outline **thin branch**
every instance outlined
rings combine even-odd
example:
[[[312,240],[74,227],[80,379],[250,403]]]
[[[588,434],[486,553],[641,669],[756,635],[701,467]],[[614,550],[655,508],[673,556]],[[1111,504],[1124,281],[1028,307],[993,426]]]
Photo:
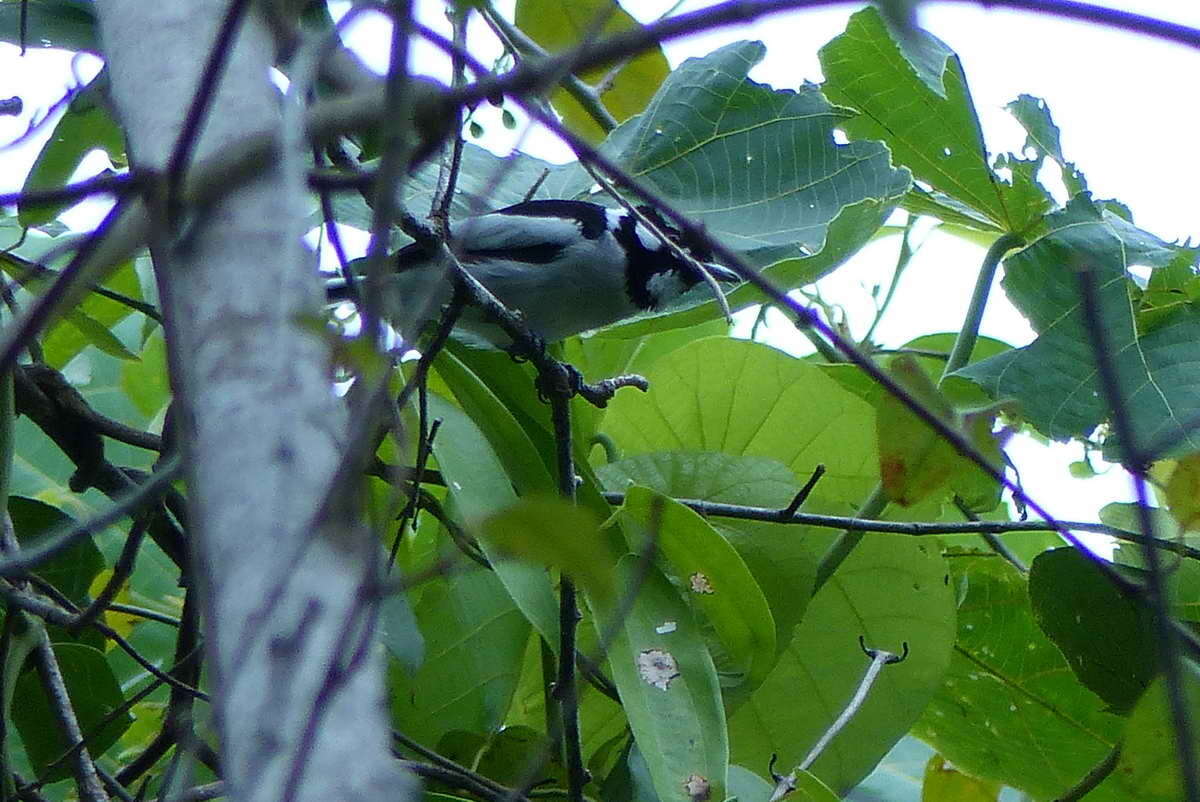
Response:
[[[500,39],[513,53],[544,59],[549,55],[539,44],[510,22],[488,2],[480,6],[482,16]],[[617,127],[618,121],[604,105],[599,92],[572,72],[567,72],[561,82],[563,87],[579,104],[605,133],[610,132]]]
[[[913,227],[918,219],[918,215],[908,214],[903,227],[900,246],[887,291],[882,302],[878,304],[876,312],[868,329],[861,339],[862,343],[867,344],[871,342],[872,336],[888,310],[895,296],[902,275],[910,263],[916,251],[912,246],[910,240]]]
[[[914,536],[930,536],[942,534],[1001,534],[1017,532],[1034,532],[1057,531],[1061,527],[1071,530],[1103,534],[1134,543],[1144,544],[1188,558],[1200,560],[1200,550],[1183,542],[1160,538],[1149,539],[1138,533],[1097,522],[1028,520],[1022,521],[912,522],[834,516],[797,512],[787,519],[781,519],[779,509],[729,504],[695,499],[677,498],[673,499],[703,515],[786,524]],[[624,494],[617,492],[606,492],[602,495],[610,504],[619,505],[624,502]]]
[[[878,649],[868,649],[861,634],[859,640],[860,646],[871,659],[869,666],[851,698],[839,715],[819,738],[802,762],[787,776],[772,775],[776,783],[769,802],[778,802],[797,788],[796,781],[799,771],[808,771],[822,753],[861,708],[869,692],[885,666],[901,662],[909,655],[908,644],[904,642],[902,654],[896,654]]]
[[[579,703],[575,656],[577,628],[580,616],[573,580],[564,574],[560,581],[560,592],[558,669],[553,695],[559,703],[562,717],[562,733],[568,784],[568,799],[572,802],[583,802],[583,788],[591,778],[584,765],[579,720]],[[576,480],[573,453],[570,412],[570,393],[555,393],[549,396],[556,448],[559,495],[573,505],[576,499]]]
[[[992,550],[1011,564],[1021,574],[1028,574],[1029,568],[1021,558],[1014,552],[994,533],[985,532],[980,535]],[[970,521],[979,521],[978,517],[957,494],[952,501],[961,514]]]
[[[85,802],[107,802],[107,798],[89,752],[83,744],[83,734],[68,694],[65,682],[47,632],[42,624],[37,624],[37,643],[31,655],[37,670],[50,707],[56,718],[64,740],[69,745],[78,748],[74,755],[73,766],[76,787],[81,800]]]
[[[865,535],[863,531],[848,529],[839,534],[823,555],[818,564],[812,590],[814,596],[833,575]],[[887,507],[889,500],[883,488],[882,483],[878,483],[859,507],[858,512],[861,517],[872,517],[881,514]]]
[[[1200,801],[1200,775],[1193,740],[1193,723],[1190,718],[1190,705],[1186,697],[1183,656],[1178,646],[1175,625],[1171,618],[1162,566],[1157,549],[1143,547],[1143,558],[1147,570],[1145,584],[1141,594],[1152,612],[1158,662],[1163,678],[1174,731],[1173,736],[1184,798],[1189,802]],[[1103,396],[1111,412],[1113,429],[1125,457],[1123,461],[1134,483],[1140,527],[1147,536],[1154,537],[1155,524],[1148,497],[1145,465],[1140,462],[1140,452],[1128,405],[1110,349],[1108,333],[1102,320],[1097,282],[1090,266],[1081,265],[1078,273],[1084,321],[1090,341]]]
[[[488,794],[502,797],[509,791],[505,787],[489,778],[441,755],[434,750],[428,748],[398,730],[392,730],[392,738],[402,747],[428,760],[434,765],[467,779],[479,787],[486,790]]]
[[[61,187],[0,193],[0,206],[16,205],[23,207],[70,202],[77,202],[92,196],[101,195],[118,196],[133,189],[134,178],[129,173],[115,174],[108,173],[99,175]]]
[[[443,182],[443,176],[439,175],[439,185],[442,189],[440,198],[436,199],[431,214],[440,235],[448,240],[450,236],[449,217],[457,186],[464,147],[462,132],[462,109],[454,111],[455,129],[450,160]],[[459,10],[451,9],[447,11],[453,26],[453,42],[458,51],[452,57],[453,70],[452,88],[459,89],[465,84],[465,63],[461,55],[466,49],[466,36],[470,10],[469,5]]]
[[[413,100],[407,63],[412,22],[412,0],[398,0],[388,6],[392,27],[390,41],[389,66],[384,85],[385,113],[380,123],[381,155],[373,189],[372,214],[366,260],[364,306],[359,309],[365,334],[377,342],[382,335],[381,323],[385,310],[378,308],[376,299],[384,297],[383,289],[388,271],[388,249],[391,226],[396,217],[398,193],[401,187],[412,144],[408,138]],[[401,335],[407,338],[412,333],[405,331]]]
[[[137,555],[148,527],[149,516],[144,513],[135,517],[123,548],[108,580],[92,602],[76,616],[75,623],[68,629],[73,633],[95,620],[106,610],[115,598],[124,583],[133,572]]]
[[[0,561],[0,577],[17,577],[34,567],[68,549],[78,540],[102,530],[150,504],[168,489],[171,482],[182,473],[182,460],[176,455],[163,462],[147,481],[136,487],[107,509],[87,520],[75,521],[62,525],[25,548],[17,554],[7,555]]]
[[[1102,782],[1110,776],[1118,764],[1121,752],[1121,744],[1117,744],[1111,751],[1076,784],[1062,794],[1055,798],[1054,802],[1078,802],[1083,799]]]
[[[238,27],[251,3],[247,0],[230,0],[218,30],[208,57],[200,76],[198,85],[181,128],[179,137],[171,154],[166,167],[166,208],[169,220],[176,221],[178,212],[182,206],[182,189],[185,176],[204,121],[238,32]]]

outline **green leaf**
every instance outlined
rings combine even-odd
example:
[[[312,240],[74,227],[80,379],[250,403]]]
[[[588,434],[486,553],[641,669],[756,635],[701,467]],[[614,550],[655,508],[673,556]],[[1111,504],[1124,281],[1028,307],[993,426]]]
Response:
[[[763,766],[777,752],[781,767],[795,766],[846,706],[870,663],[857,642],[861,635],[868,646],[899,653],[906,641],[911,649],[905,662],[885,668],[859,711],[814,764],[811,771],[837,793],[843,793],[868,774],[921,713],[939,685],[947,666],[954,633],[954,601],[943,559],[934,543],[899,536],[873,535],[864,538],[808,605],[807,613],[768,679],[729,720],[733,760],[744,765]]]
[[[1017,99],[1007,104],[1006,108],[1027,132],[1025,148],[1032,149],[1041,156],[1048,156],[1059,165],[1063,179],[1069,194],[1073,196],[1088,189],[1085,177],[1073,164],[1065,159],[1062,152],[1060,140],[1060,130],[1053,120],[1048,106],[1044,100],[1028,94],[1020,94]]]
[[[15,44],[21,44],[20,21],[22,6],[26,6],[28,31],[25,43],[28,47],[56,48],[70,50],[99,52],[98,31],[93,2],[89,0],[30,0],[26,3],[18,0],[9,0],[0,4],[0,40]]]
[[[515,12],[516,25],[549,52],[559,52],[577,45],[589,37],[641,27],[634,18],[610,0],[517,0]],[[657,45],[617,65],[604,65],[577,74],[585,83],[595,86],[603,82],[610,87],[600,95],[600,100],[619,124],[643,110],[671,70],[661,48]],[[604,138],[604,130],[565,89],[558,89],[551,96],[551,102],[568,129],[595,143]]]
[[[632,487],[627,491],[622,512],[636,527],[654,539],[656,551],[665,559],[664,572],[681,591],[712,629],[720,648],[714,657],[724,684],[751,690],[761,683],[775,662],[776,650],[775,626],[767,601],[753,576],[732,545],[700,516],[676,501],[643,487]]]
[[[762,344],[727,338],[709,338],[695,341],[664,356],[644,372],[651,385],[650,393],[625,393],[615,396],[601,427],[626,455],[667,451],[701,451],[774,458],[800,476],[808,476],[818,463],[828,468],[813,495],[847,502],[846,513],[871,490],[878,477],[877,454],[869,424],[874,416],[868,404],[842,388],[817,367]]]
[[[403,594],[392,594],[383,598],[380,603],[379,612],[380,640],[388,651],[410,675],[416,673],[424,660],[425,646],[413,608],[407,595]]]
[[[1039,629],[1033,615],[1024,578],[1007,562],[995,556],[953,555],[948,561],[954,571],[954,583],[966,593],[959,606],[958,638],[947,679],[913,729],[913,734],[930,744],[959,769],[974,776],[999,781],[1039,798],[1053,798],[1072,786],[1106,756],[1120,737],[1121,719],[1105,711],[1105,702],[1081,685],[1057,647]],[[1115,797],[1098,795],[1101,800]]]
[[[1171,802],[1185,798],[1177,756],[1178,738],[1163,679],[1159,678],[1152,683],[1129,717],[1119,758],[1112,781],[1101,788],[1117,785],[1124,793],[1123,799],[1135,798],[1145,802]],[[1200,679],[1193,664],[1182,660],[1185,713],[1195,727],[1200,715]],[[1198,745],[1194,736],[1190,748],[1195,755]]]
[[[940,755],[935,755],[928,760],[923,778],[922,802],[994,802],[998,800],[1001,789],[1001,783],[976,778],[962,772],[953,764]]]
[[[125,161],[125,147],[124,132],[109,115],[100,94],[108,88],[107,74],[102,74],[73,98],[54,128],[53,134],[48,138],[26,178],[22,189],[25,193],[58,188],[67,183],[85,156],[93,150],[102,149],[116,165]],[[21,204],[18,208],[18,219],[22,226],[36,226],[51,220],[78,201],[49,204]]]
[[[1047,217],[1048,233],[1006,260],[1004,286],[1011,300],[1029,319],[1039,337],[1031,344],[969,366],[956,373],[976,382],[995,398],[1016,398],[1026,419],[1040,431],[1053,439],[1088,436],[1107,416],[1107,407],[1096,370],[1091,335],[1082,314],[1077,268],[1085,266],[1093,271],[1099,297],[1100,319],[1139,446],[1173,435],[1179,439],[1177,450],[1200,450],[1200,434],[1183,434],[1179,423],[1200,414],[1200,381],[1187,366],[1200,359],[1200,313],[1180,312],[1143,337],[1136,331],[1130,302],[1128,269],[1134,265],[1166,266],[1176,260],[1184,249],[1169,245],[1094,205],[1086,196],[1076,196],[1064,210]],[[1111,436],[1105,442],[1105,458],[1117,460],[1117,445]]]
[[[816,87],[807,83],[798,90],[775,90],[745,77],[766,51],[761,43],[739,41],[701,58],[686,60],[672,72],[644,113],[614,130],[604,149],[631,173],[705,226],[706,230],[757,267],[771,267],[764,273],[785,290],[808,283],[834,268],[869,240],[909,187],[909,172],[892,166],[887,149],[877,142],[836,143],[833,129],[844,121],[849,111],[831,105]],[[702,308],[679,312],[671,310],[609,330],[615,336],[637,336],[657,330],[700,323],[720,315],[706,287],[698,287],[680,302],[685,306],[703,303]],[[585,193],[594,181],[576,164],[558,171],[542,185],[542,197],[560,197]],[[732,292],[730,302],[734,307],[750,304],[762,296],[747,286]]]
[[[736,798],[737,802],[768,802],[773,791],[773,785],[748,769],[738,765],[730,765],[728,773],[728,792],[730,796]]]
[[[606,541],[601,539],[597,519],[588,511],[560,498],[520,498],[515,504],[482,520],[476,527],[483,539],[495,548],[490,553],[506,554],[563,571],[600,602],[606,602],[612,597],[613,585],[612,570],[616,561]]]
[[[89,751],[93,758],[99,758],[118,740],[134,719],[126,712],[105,720],[124,703],[120,687],[102,652],[89,646],[71,643],[55,643],[53,648],[78,724],[88,743]],[[72,762],[68,759],[55,763],[71,746],[62,736],[57,725],[57,717],[46,696],[36,671],[28,667],[17,680],[12,719],[18,729],[28,757],[40,779],[51,783],[73,776]]]
[[[157,418],[164,413],[171,400],[171,393],[166,361],[166,348],[165,339],[161,330],[157,330],[149,336],[137,360],[124,362],[121,367],[120,378],[120,388],[145,418]]]
[[[42,579],[54,585],[58,591],[76,603],[85,602],[91,583],[105,567],[103,557],[90,537],[78,538],[67,550],[35,567],[34,573]],[[10,495],[8,509],[18,541],[25,547],[31,547],[38,543],[41,537],[52,530],[69,525],[73,519],[58,508],[34,499]]]
[[[516,688],[530,626],[494,573],[469,563],[460,563],[449,576],[424,582],[413,606],[425,644],[425,660],[414,674],[409,672],[396,660],[389,661],[388,687],[394,725],[411,737],[434,749],[445,734],[457,730],[476,733],[493,732],[503,721]]]
[[[729,751],[724,712],[715,668],[689,608],[672,585],[652,566],[643,566],[640,559],[629,554],[618,563],[619,588],[640,587],[625,618],[614,628],[615,609],[598,613],[599,631],[616,630],[609,652],[609,661],[629,722],[653,780],[654,788],[662,802],[691,802],[684,783],[706,782],[710,790],[708,798],[724,800]]]
[[[429,398],[430,419],[442,419],[442,424],[431,448],[464,521],[477,522],[509,508],[518,500],[503,465],[471,418],[434,393]],[[499,579],[521,611],[552,646],[558,642],[558,608],[545,567],[504,559],[501,550],[485,539],[480,545]]]
[[[1124,594],[1105,577],[1092,561],[1073,548],[1061,548],[1043,552],[1033,561],[1029,577],[1029,591],[1035,616],[1041,629],[1055,642],[1082,683],[1106,701],[1115,713],[1128,713],[1156,674],[1156,662],[1151,614],[1144,605]]]
[[[792,471],[775,459],[731,455],[712,452],[680,451],[638,455],[600,467],[597,472],[609,490],[623,493],[631,482],[643,485],[671,497],[779,509],[786,508],[799,489]],[[775,638],[777,651],[785,647],[805,611],[815,577],[815,568],[824,544],[814,544],[808,536],[815,529],[713,516],[707,520],[737,551],[768,602],[776,630]]]
[[[845,32],[820,49],[820,58],[826,81],[822,87],[831,101],[858,109],[861,115],[843,124],[848,136],[885,141],[896,162],[911,169],[915,179],[960,202],[1007,231],[1024,231],[1036,217],[988,167],[982,134],[959,59],[946,45],[925,31],[915,30],[911,41],[926,55],[919,70],[907,56],[913,45],[900,48],[877,10],[868,7],[852,16]],[[943,93],[930,86],[929,74],[939,63],[945,66],[940,75]]]
[[[517,411],[499,397],[485,379],[496,379],[496,373],[479,375],[462,358],[472,359],[471,349],[456,347],[439,352],[434,364],[438,375],[444,380],[463,410],[482,431],[518,492],[525,494],[541,493],[547,495],[556,492],[557,486],[537,448],[516,417]],[[497,367],[524,389],[526,397],[532,395],[531,384],[524,371],[516,370],[506,355]],[[477,367],[480,362],[472,360]]]

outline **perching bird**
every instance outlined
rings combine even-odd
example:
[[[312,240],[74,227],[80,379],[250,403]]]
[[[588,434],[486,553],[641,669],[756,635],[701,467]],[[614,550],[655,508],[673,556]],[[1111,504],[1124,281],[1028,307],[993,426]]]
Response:
[[[679,256],[628,211],[577,200],[532,200],[463,220],[455,226],[450,246],[464,268],[509,308],[520,311],[531,332],[548,342],[602,327],[643,312],[660,308],[704,280],[697,266]],[[445,268],[414,242],[393,256],[396,273],[390,279],[382,307],[399,328],[434,317],[451,296],[451,284]],[[717,281],[738,282],[737,274],[711,262],[711,252],[668,222],[650,206],[638,210],[675,244],[698,260]],[[505,348],[511,339],[468,307],[456,327],[456,334],[472,344]],[[330,288],[330,300],[347,300],[344,282]]]

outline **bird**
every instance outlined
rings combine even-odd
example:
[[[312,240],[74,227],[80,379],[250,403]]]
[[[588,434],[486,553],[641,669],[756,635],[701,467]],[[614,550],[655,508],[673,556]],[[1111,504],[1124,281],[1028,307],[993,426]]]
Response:
[[[739,282],[737,273],[712,261],[712,253],[699,238],[672,225],[652,206],[638,206],[638,211],[692,260],[683,258],[626,208],[612,208],[581,200],[537,198],[465,219],[454,226],[448,245],[464,269],[508,307],[520,313],[531,332],[547,344],[612,324],[643,312],[659,310],[705,279],[697,262],[718,282]],[[399,329],[434,318],[453,293],[446,265],[416,242],[399,250],[390,259],[395,272],[387,277],[381,309]],[[467,308],[455,328],[454,335],[471,346],[506,349],[512,340],[478,311]],[[346,282],[337,279],[326,286],[331,303],[350,299]]]

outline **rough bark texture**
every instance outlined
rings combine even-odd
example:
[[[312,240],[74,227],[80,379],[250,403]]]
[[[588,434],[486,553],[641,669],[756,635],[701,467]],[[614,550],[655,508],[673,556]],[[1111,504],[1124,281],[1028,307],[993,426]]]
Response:
[[[177,421],[188,468],[193,557],[204,594],[206,630],[225,774],[235,800],[392,800],[409,798],[414,784],[389,755],[382,664],[370,643],[373,605],[364,600],[376,551],[362,527],[339,519],[312,528],[313,514],[326,492],[345,436],[344,412],[330,385],[327,348],[301,322],[318,310],[320,289],[314,266],[298,247],[304,188],[276,163],[209,210],[186,210],[183,225],[152,240],[167,321]],[[135,166],[165,169],[229,0],[100,0],[98,7],[115,102]],[[243,24],[206,118],[194,158],[204,158],[251,134],[280,128],[280,96],[269,80],[273,43],[252,11]]]

